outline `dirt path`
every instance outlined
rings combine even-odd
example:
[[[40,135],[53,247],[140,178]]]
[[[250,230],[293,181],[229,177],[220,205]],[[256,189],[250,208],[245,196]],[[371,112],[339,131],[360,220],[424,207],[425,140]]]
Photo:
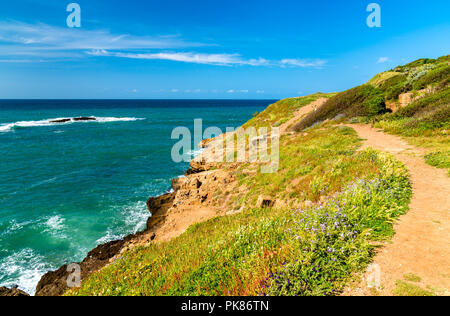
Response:
[[[305,116],[310,113],[314,111],[325,103],[328,99],[326,98],[320,98],[315,101],[312,102],[307,105],[302,107],[295,112],[294,113],[294,117],[290,120],[279,127],[280,130],[280,134],[284,134],[289,131],[290,127],[292,127],[294,124],[299,122]]]
[[[434,168],[426,164],[423,158],[424,151],[408,144],[398,137],[383,133],[367,125],[347,125],[355,130],[361,139],[365,139],[363,148],[369,147],[391,153],[406,165],[409,171],[413,187],[413,195],[410,206],[410,211],[399,220],[395,225],[396,234],[391,243],[385,245],[375,257],[374,263],[380,267],[381,285],[380,295],[392,295],[395,288],[397,280],[403,280],[406,274],[414,274],[422,279],[415,284],[423,288],[428,289],[439,295],[450,295],[450,180],[446,170]],[[372,274],[366,273],[361,283],[346,290],[344,295],[373,295],[372,291],[367,287],[367,281]]]

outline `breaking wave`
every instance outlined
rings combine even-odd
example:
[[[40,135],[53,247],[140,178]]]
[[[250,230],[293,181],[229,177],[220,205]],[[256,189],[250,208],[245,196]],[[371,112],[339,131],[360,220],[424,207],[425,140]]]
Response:
[[[91,116],[89,117],[80,117],[58,118],[48,119],[36,121],[20,121],[13,123],[6,123],[0,124],[0,133],[8,132],[12,131],[17,128],[39,127],[46,126],[56,126],[77,123],[97,123],[120,122],[128,122],[132,121],[145,120],[145,118],[125,117],[97,117]]]

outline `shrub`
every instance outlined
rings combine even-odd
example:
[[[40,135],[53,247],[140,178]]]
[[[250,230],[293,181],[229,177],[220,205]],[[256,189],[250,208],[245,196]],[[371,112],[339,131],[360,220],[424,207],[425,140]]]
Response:
[[[298,131],[311,126],[321,121],[332,119],[338,115],[343,114],[348,118],[360,116],[372,116],[384,112],[386,109],[384,98],[381,90],[370,85],[362,85],[338,94],[330,98],[317,110],[306,116],[303,120],[293,127],[294,130]]]
[[[432,64],[436,63],[436,60],[432,59],[425,58],[417,60],[405,65],[396,67],[394,70],[395,71],[402,72],[406,72],[414,68],[420,67],[420,66]]]
[[[388,79],[380,86],[380,90],[382,90],[387,100],[390,100],[397,99],[400,94],[405,92],[408,91],[407,79],[407,75],[400,74]]]
[[[450,66],[448,65],[443,65],[441,66],[436,68],[429,71],[428,73],[424,75],[413,84],[413,89],[415,90],[419,90],[425,88],[429,85],[438,83],[449,78],[450,76]]]
[[[392,119],[398,119],[408,117],[414,117],[418,119],[424,118],[427,114],[432,113],[438,113],[438,115],[433,118],[439,122],[444,123],[449,121],[449,114],[447,110],[450,103],[450,87],[436,93],[417,100],[406,107],[401,109],[392,116]],[[443,111],[439,111],[440,108]]]

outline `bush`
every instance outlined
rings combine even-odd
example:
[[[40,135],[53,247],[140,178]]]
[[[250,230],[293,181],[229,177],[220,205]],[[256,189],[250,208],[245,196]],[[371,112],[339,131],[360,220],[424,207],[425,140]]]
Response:
[[[419,67],[424,65],[433,64],[437,62],[435,59],[432,59],[424,58],[412,62],[403,66],[399,66],[394,69],[394,71],[403,72],[411,70],[411,69]]]
[[[434,118],[443,123],[448,122],[449,118],[449,113],[444,110],[449,108],[448,107],[450,103],[450,87],[436,93],[420,99],[412,103],[408,106],[401,109],[392,116],[392,119],[399,119],[407,117],[414,117],[417,119],[424,118],[427,114],[436,112],[440,109],[445,109],[439,113],[443,114]]]
[[[397,75],[387,80],[380,86],[380,90],[382,90],[387,100],[390,100],[397,99],[400,94],[406,92],[408,89],[407,80],[407,76],[402,74],[401,75]]]
[[[317,110],[306,116],[303,120],[293,127],[294,130],[298,131],[311,126],[321,121],[332,119],[338,115],[343,114],[348,118],[363,116],[373,116],[385,112],[386,108],[384,97],[381,90],[370,85],[362,85],[338,94],[329,99]]]
[[[450,66],[448,65],[443,65],[434,69],[433,69],[416,81],[413,85],[413,89],[415,90],[419,90],[425,88],[429,85],[433,84],[437,84],[444,80],[448,80],[450,76]]]

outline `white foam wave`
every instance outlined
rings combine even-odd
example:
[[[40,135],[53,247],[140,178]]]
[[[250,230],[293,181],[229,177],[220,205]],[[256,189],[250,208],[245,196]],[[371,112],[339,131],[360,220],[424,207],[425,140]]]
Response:
[[[132,121],[145,120],[145,118],[125,117],[97,117],[91,116],[90,119],[96,119],[94,120],[76,120],[76,117],[64,118],[58,118],[48,119],[36,121],[20,121],[13,123],[3,123],[0,127],[0,132],[9,132],[17,128],[38,127],[47,126],[51,126],[64,125],[76,123],[97,123],[120,122],[127,122]]]
[[[5,231],[0,234],[0,236],[4,236],[17,232],[21,230],[26,226],[32,224],[36,223],[33,221],[18,222],[14,219],[9,222],[9,226],[8,227]]]
[[[6,124],[0,125],[0,132],[9,132],[14,127],[14,123],[8,123],[10,124]]]
[[[64,218],[63,218],[58,215],[50,217],[46,222],[46,225],[50,228],[56,230],[62,229],[64,226]]]
[[[191,150],[186,153],[187,156],[190,156],[194,158],[198,157],[205,149],[203,148],[201,149]]]
[[[132,205],[124,207],[122,212],[125,218],[125,225],[133,227],[133,232],[136,233],[141,230],[145,229],[148,217],[149,219],[150,213],[147,208],[146,202],[140,201]]]
[[[52,269],[52,267],[45,263],[43,257],[37,254],[31,248],[26,248],[5,258],[0,263],[0,276],[8,276],[8,279],[2,279],[2,285],[9,287],[16,285],[21,289],[30,294],[34,294],[36,286],[43,274]]]
[[[56,216],[52,216],[45,219],[45,222],[41,223],[45,226],[44,232],[50,234],[52,237],[62,239],[67,239],[68,237],[66,234],[66,228],[68,228],[64,225],[65,219],[60,215],[54,215]]]
[[[97,243],[98,245],[108,243],[108,242],[121,239],[124,236],[117,234],[113,233],[110,229],[108,229],[106,235],[96,241],[96,245]]]
[[[151,215],[147,208],[145,201],[140,201],[131,204],[127,206],[123,206],[120,211],[122,215],[123,221],[120,221],[120,225],[116,227],[111,227],[107,230],[106,235],[100,238],[95,242],[98,244],[103,244],[111,241],[118,240],[131,233],[136,233],[145,229],[146,225],[148,219]]]

